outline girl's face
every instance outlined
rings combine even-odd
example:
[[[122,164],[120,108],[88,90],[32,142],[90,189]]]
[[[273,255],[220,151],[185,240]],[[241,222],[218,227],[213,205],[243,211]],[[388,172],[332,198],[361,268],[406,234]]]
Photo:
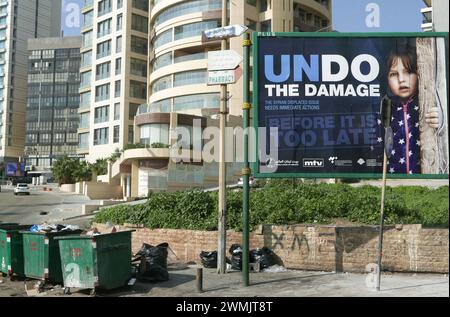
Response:
[[[397,58],[393,62],[388,74],[388,81],[389,87],[393,94],[401,98],[406,100],[416,94],[418,85],[418,78],[417,74],[409,72],[402,62],[401,58]]]

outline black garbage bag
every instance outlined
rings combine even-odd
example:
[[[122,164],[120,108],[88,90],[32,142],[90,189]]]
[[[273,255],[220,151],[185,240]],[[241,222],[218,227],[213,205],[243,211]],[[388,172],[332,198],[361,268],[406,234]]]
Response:
[[[259,262],[261,271],[262,270],[276,264],[277,264],[275,258],[273,251],[266,247],[262,247],[264,248],[258,248],[250,251],[250,263],[257,263]]]
[[[217,251],[203,251],[200,253],[200,257],[203,267],[208,268],[217,268]]]
[[[153,282],[162,281],[166,281],[170,278],[167,270],[168,244],[164,243],[154,246],[144,243],[139,251],[136,255],[140,260],[139,273],[137,276],[138,280],[143,281]]]
[[[235,270],[242,270],[242,247],[238,244],[234,244],[230,247],[229,251],[231,255],[231,268]]]

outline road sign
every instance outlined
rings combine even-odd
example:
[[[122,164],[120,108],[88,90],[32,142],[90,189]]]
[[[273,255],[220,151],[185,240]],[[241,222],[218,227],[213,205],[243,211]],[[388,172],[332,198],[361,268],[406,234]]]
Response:
[[[248,30],[248,27],[247,27],[243,25],[231,25],[233,26],[228,26],[217,28],[206,30],[202,32],[202,37],[203,41],[209,41],[229,38],[232,37],[240,36],[241,35]]]
[[[228,84],[232,84],[236,82],[236,78],[235,71],[233,70],[222,70],[218,71],[212,71],[208,72],[208,81],[207,85],[217,85]]]
[[[231,70],[236,68],[242,61],[242,57],[238,53],[233,50],[225,50],[221,51],[214,51],[208,52],[208,71]]]

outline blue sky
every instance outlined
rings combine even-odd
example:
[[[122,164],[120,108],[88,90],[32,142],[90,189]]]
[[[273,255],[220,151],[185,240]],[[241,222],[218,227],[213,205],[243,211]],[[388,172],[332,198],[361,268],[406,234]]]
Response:
[[[340,32],[420,32],[422,17],[419,10],[425,6],[422,0],[333,0],[334,28]],[[79,35],[80,31],[81,19],[81,15],[79,11],[82,6],[83,0],[63,0],[62,26],[66,36],[73,35]],[[366,6],[379,8],[379,26],[373,27],[368,27],[366,23],[366,19],[370,12],[366,12]],[[73,11],[78,8],[77,12]]]

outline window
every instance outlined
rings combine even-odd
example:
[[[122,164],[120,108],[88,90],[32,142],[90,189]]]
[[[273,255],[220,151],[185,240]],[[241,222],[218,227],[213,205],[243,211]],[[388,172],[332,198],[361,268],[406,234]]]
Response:
[[[108,132],[109,128],[102,128],[98,129],[95,129],[94,132],[94,145],[99,145],[108,144]]]
[[[178,26],[174,28],[174,40],[178,40],[190,37],[199,36],[201,35],[204,30],[215,28],[219,26],[219,22],[214,20],[210,21],[200,22],[195,23]]]
[[[148,18],[139,15],[133,14],[132,15],[132,21],[131,26],[132,30],[134,30],[145,33],[148,33]]]
[[[167,53],[165,54],[164,54],[155,59],[153,63],[153,71],[155,71],[160,68],[163,67],[167,66],[172,64],[172,53]]]
[[[191,109],[214,108],[219,108],[220,98],[220,94],[214,93],[209,94],[201,94],[178,97],[174,98],[174,111],[176,112]]]
[[[115,92],[114,96],[116,97],[120,97],[121,93],[121,80],[117,80],[119,81],[115,81]]]
[[[257,1],[258,0],[246,0],[247,5],[248,4],[256,7]]]
[[[143,77],[146,77],[147,75],[147,62],[145,61],[133,58],[131,58],[131,71],[130,69],[131,74],[136,75]]]
[[[117,16],[116,30],[118,31],[122,30],[123,19],[123,15],[121,14]]]
[[[83,53],[81,59],[82,59],[81,63],[81,67],[86,67],[91,65],[92,63],[92,51],[88,51],[88,52]]]
[[[268,0],[261,0],[260,3],[260,12],[264,12],[267,11],[268,7]]]
[[[96,80],[100,80],[106,78],[110,76],[110,62],[105,62],[107,63],[103,63],[96,66]]]
[[[89,128],[89,125],[90,113],[88,112],[84,113],[81,113],[80,116],[79,128],[83,129],[84,128]]]
[[[155,48],[159,48],[160,46],[164,45],[173,41],[173,33],[172,29],[165,31],[160,34],[155,38],[154,45]]]
[[[103,0],[98,3],[98,17],[99,17],[108,13],[111,12],[112,7],[111,4],[111,0]]]
[[[99,123],[108,122],[109,120],[109,106],[101,106],[103,107],[99,107],[95,108],[94,113],[94,122],[95,124]]]
[[[88,92],[80,94],[80,108],[89,107],[90,105],[91,92]]]
[[[123,0],[117,0],[117,9],[119,9],[123,7]]]
[[[137,53],[145,55],[147,55],[148,49],[147,39],[138,37],[132,35],[131,38],[131,51]]]
[[[271,32],[271,20],[266,20],[268,21],[261,22],[261,32]]]
[[[130,103],[129,106],[129,120],[133,120],[136,115],[138,110],[140,106],[140,104],[132,103]]]
[[[108,40],[101,43],[97,44],[97,59],[107,56],[109,56],[111,53],[111,40]]]
[[[104,21],[98,23],[97,34],[97,38],[107,35],[111,33],[111,23],[112,19],[111,18]]]
[[[133,98],[146,99],[146,83],[130,80],[130,98]]]
[[[91,71],[87,71],[89,72],[85,72],[81,73],[81,79],[80,86],[81,88],[90,87],[91,83]]]
[[[119,143],[120,133],[120,126],[114,126],[113,135],[113,143]]]
[[[148,7],[149,1],[150,0],[133,0],[132,3],[132,7],[144,11],[148,12],[149,6]]]
[[[134,143],[134,128],[131,124],[128,129],[128,143]]]
[[[257,30],[257,23],[255,21],[247,19],[247,27],[252,30],[255,31]]]
[[[120,53],[122,50],[122,36],[118,36],[116,39],[116,53]]]
[[[114,119],[112,120],[119,120],[120,118],[120,103],[115,103],[114,106]]]
[[[117,75],[121,74],[121,63],[122,59],[121,58],[117,58],[115,64],[115,75]]]
[[[173,86],[175,87],[187,85],[200,84],[206,83],[207,79],[207,72],[203,70],[199,70],[201,71],[192,71],[176,73],[174,77],[174,82]]]
[[[110,96],[109,95],[110,84],[104,84],[106,85],[97,86],[95,92],[96,92],[95,101],[101,101],[109,99]]]
[[[83,47],[87,47],[92,45],[92,37],[93,33],[94,32],[91,31],[83,33],[82,38],[82,45]]]
[[[172,75],[167,75],[169,76],[162,77],[155,81],[152,85],[152,93],[156,93],[157,92],[165,89],[172,88]]]
[[[156,27],[165,22],[172,19],[186,15],[191,13],[212,11],[221,10],[222,6],[221,0],[197,0],[191,1],[181,3],[170,7],[162,11],[155,19],[155,27]]]
[[[167,145],[169,144],[169,124],[145,124],[140,127],[140,143],[150,145],[154,143],[161,143]]]

